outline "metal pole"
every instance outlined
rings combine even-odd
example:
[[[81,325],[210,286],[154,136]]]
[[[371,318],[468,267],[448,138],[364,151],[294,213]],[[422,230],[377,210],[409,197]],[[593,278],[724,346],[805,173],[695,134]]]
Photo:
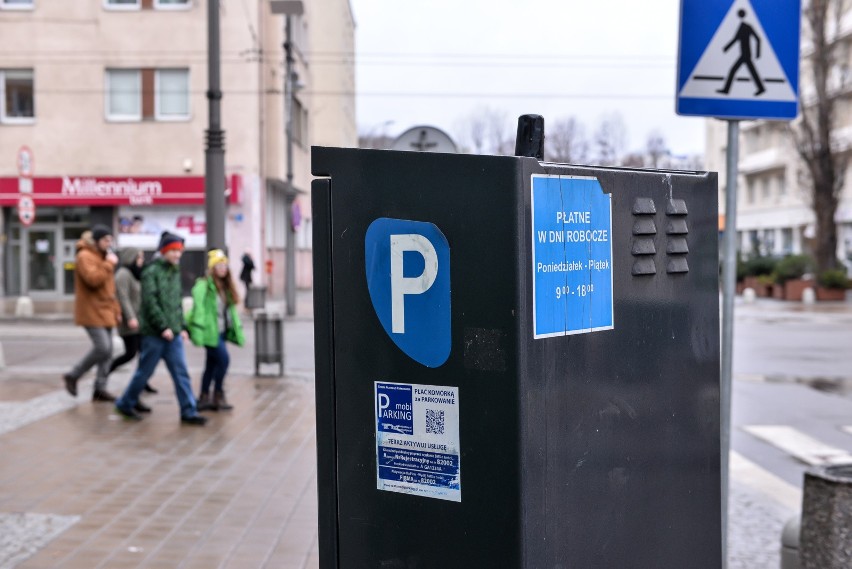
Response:
[[[737,241],[736,222],[739,120],[728,120],[725,223],[723,246],[724,253],[722,277],[723,284],[722,338],[720,399],[721,409],[720,421],[721,437],[722,523],[722,541],[723,567],[727,567],[728,498],[729,494],[729,463],[731,420],[732,368],[734,302],[736,279]]]
[[[296,305],[295,284],[295,233],[292,220],[292,205],[295,195],[295,191],[293,187],[293,134],[292,130],[293,98],[294,83],[293,78],[293,63],[291,33],[291,15],[286,15],[285,20],[285,95],[284,99],[285,105],[286,135],[286,164],[287,194],[286,198],[287,210],[286,273],[285,290],[287,315],[291,316],[295,314]]]
[[[225,176],[224,153],[224,132],[221,128],[220,111],[222,95],[220,84],[220,43],[219,0],[208,0],[208,89],[207,93],[209,116],[209,127],[206,133],[205,166],[205,191],[206,235],[208,249],[225,249]]]

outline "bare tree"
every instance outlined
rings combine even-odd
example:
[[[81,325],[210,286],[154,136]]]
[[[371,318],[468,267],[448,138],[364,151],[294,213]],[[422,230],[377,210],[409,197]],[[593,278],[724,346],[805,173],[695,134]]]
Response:
[[[481,106],[472,111],[469,115],[459,121],[457,129],[460,138],[465,146],[472,148],[475,153],[480,154],[485,153],[511,155],[514,151],[514,132],[506,111],[485,106]]]
[[[815,258],[819,272],[838,268],[837,253],[838,238],[835,216],[844,181],[847,158],[832,148],[832,134],[835,128],[835,113],[839,95],[842,91],[842,85],[831,85],[831,74],[837,62],[837,36],[844,10],[844,0],[811,0],[803,6],[803,15],[812,47],[812,52],[805,62],[806,72],[810,73],[814,92],[810,97],[802,93],[800,120],[791,128],[797,151],[805,165],[805,172],[810,181],[811,205],[816,218]]]
[[[457,122],[458,126],[456,128],[459,138],[465,146],[472,149],[475,154],[482,154],[484,150],[485,139],[487,132],[487,122],[481,109],[478,110]]]
[[[603,117],[594,136],[594,142],[596,150],[596,155],[595,159],[598,164],[606,166],[618,164],[625,145],[626,135],[626,128],[623,120],[620,114],[616,112]]]
[[[651,168],[659,168],[663,167],[662,161],[664,157],[669,155],[670,151],[667,147],[664,137],[660,131],[654,129],[648,136],[646,143],[646,155],[647,161],[645,165]]]
[[[585,128],[581,122],[574,117],[569,117],[557,120],[547,129],[545,141],[546,156],[549,161],[565,163],[585,163],[588,159],[589,144],[585,134]]]
[[[499,155],[513,155],[515,143],[514,135],[508,113],[505,110],[493,109],[488,108],[486,116],[489,136],[491,144],[492,153]]]

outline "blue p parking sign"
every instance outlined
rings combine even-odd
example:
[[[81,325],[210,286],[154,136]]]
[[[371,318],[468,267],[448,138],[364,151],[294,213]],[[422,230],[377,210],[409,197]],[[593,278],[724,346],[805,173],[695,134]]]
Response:
[[[428,367],[438,367],[448,360],[451,345],[450,304],[450,252],[448,240],[435,225],[430,223],[380,217],[371,223],[365,235],[365,263],[368,288],[374,309],[385,331],[395,344],[411,358]]]

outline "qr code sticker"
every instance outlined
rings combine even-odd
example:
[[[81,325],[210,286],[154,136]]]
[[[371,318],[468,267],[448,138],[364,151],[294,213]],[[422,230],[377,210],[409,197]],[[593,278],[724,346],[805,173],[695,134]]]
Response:
[[[426,409],[426,434],[436,434],[443,435],[445,431],[445,410],[440,410]]]

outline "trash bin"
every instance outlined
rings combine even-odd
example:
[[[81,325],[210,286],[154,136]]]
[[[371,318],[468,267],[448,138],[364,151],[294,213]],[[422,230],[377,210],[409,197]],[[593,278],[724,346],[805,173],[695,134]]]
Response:
[[[612,567],[718,569],[721,565],[720,400],[717,177],[715,173],[598,168],[541,162],[534,158],[327,148],[312,148],[313,240],[320,568],[565,568]]]
[[[802,569],[847,569],[852,567],[852,463],[815,468],[805,472],[799,555],[799,564]]]
[[[248,309],[263,309],[265,306],[265,296],[267,288],[263,286],[252,285],[248,288],[244,306]]]
[[[284,367],[283,316],[277,313],[261,311],[256,313],[254,318],[255,334],[255,376],[261,376],[260,370],[261,364],[278,364],[278,377],[284,376]]]

